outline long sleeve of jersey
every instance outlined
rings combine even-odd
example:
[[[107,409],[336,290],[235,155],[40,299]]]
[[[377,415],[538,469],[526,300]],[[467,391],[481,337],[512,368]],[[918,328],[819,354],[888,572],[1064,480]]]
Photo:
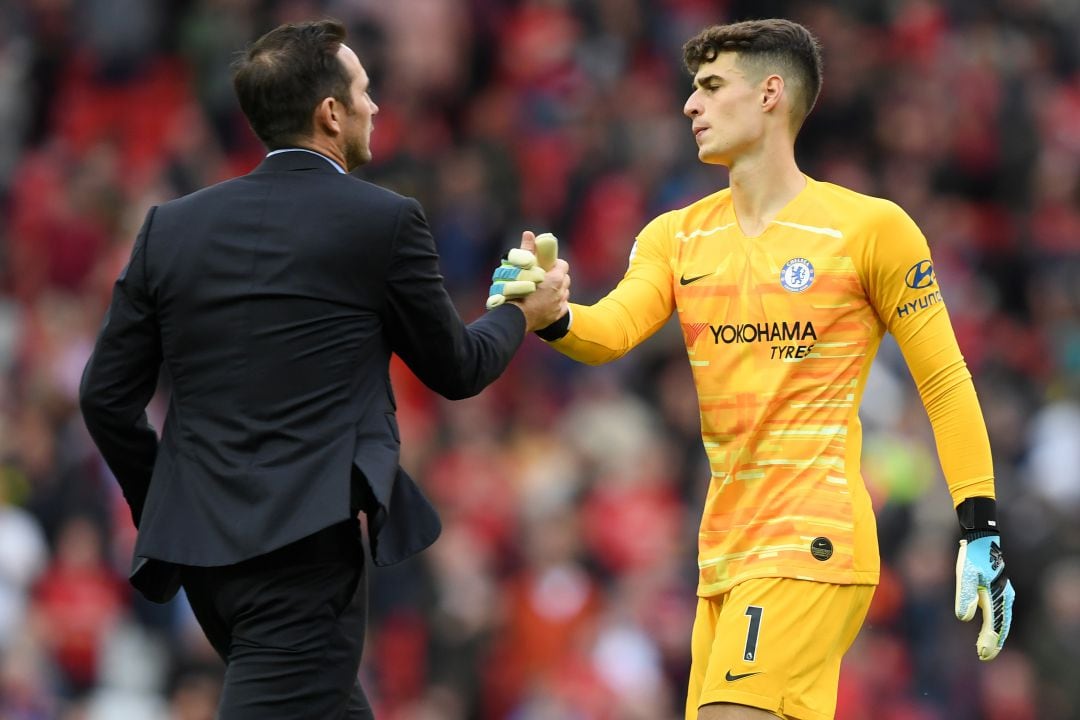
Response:
[[[552,343],[554,349],[575,360],[592,365],[602,364],[617,359],[653,334],[667,321],[674,309],[671,264],[662,241],[666,216],[660,216],[649,224],[641,233],[630,254],[629,266],[622,280],[609,294],[594,305],[588,306],[571,304],[571,327],[566,337]]]
[[[933,429],[941,465],[955,505],[970,497],[994,497],[994,484],[990,446],[984,421],[971,376],[960,350],[935,276],[927,242],[915,223],[898,206],[888,203],[877,219],[877,233],[868,237],[863,258],[864,281],[873,305],[889,331],[896,339],[915,382]]]

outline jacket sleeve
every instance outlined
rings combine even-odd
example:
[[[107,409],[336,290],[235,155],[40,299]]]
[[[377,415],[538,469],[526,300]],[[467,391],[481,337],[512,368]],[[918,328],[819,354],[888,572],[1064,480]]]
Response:
[[[439,267],[435,243],[419,205],[415,200],[407,199],[400,210],[387,275],[387,297],[385,325],[391,348],[429,388],[449,399],[459,399],[475,395],[496,379],[505,369],[524,338],[526,323],[522,310],[509,304],[498,307],[468,325],[461,319],[445,287]]]
[[[158,449],[158,436],[148,421],[145,409],[155,391],[162,358],[159,327],[147,289],[146,268],[146,243],[156,208],[151,208],[137,238],[128,263],[115,283],[112,298],[91,356],[83,372],[80,387],[80,407],[89,433],[118,482],[137,526],[147,493]]]

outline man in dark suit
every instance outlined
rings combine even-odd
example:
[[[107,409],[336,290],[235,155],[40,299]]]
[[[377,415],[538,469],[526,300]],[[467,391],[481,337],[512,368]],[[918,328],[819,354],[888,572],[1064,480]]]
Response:
[[[281,26],[255,42],[237,63],[234,81],[241,107],[270,152],[254,172],[150,209],[120,278],[80,389],[81,406],[89,431],[123,490],[138,529],[131,583],[150,599],[164,603],[183,585],[200,624],[227,665],[220,718],[370,718],[372,713],[356,678],[364,636],[366,593],[357,512],[366,512],[372,557],[378,566],[399,562],[429,545],[441,530],[436,513],[399,464],[399,439],[388,365],[396,352],[429,388],[452,400],[476,394],[500,375],[527,333],[549,324],[566,311],[568,268],[561,260],[531,295],[498,307],[470,325],[463,324],[442,284],[436,249],[419,204],[345,173],[371,159],[369,140],[377,107],[368,94],[368,77],[336,21]],[[160,444],[144,413],[163,363],[172,381],[171,399]]]

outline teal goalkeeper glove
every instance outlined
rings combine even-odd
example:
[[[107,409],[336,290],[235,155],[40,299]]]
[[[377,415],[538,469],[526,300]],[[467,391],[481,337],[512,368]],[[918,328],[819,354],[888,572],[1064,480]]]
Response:
[[[517,248],[510,250],[506,258],[495,271],[492,276],[493,283],[490,287],[486,307],[490,310],[502,304],[508,299],[514,299],[524,297],[535,291],[537,285],[544,280],[546,272],[553,267],[557,258],[557,239],[552,233],[543,233],[535,238],[536,255],[527,250]]]
[[[536,287],[545,278],[545,271],[537,265],[536,257],[532,252],[518,248],[513,248],[492,275],[493,282],[489,289],[489,296],[485,306],[490,310],[502,304],[508,299],[515,299],[524,297],[535,291]]]
[[[957,510],[963,532],[956,567],[957,580],[955,602],[955,613],[958,619],[967,622],[974,618],[977,608],[982,609],[982,626],[976,644],[979,659],[986,661],[994,659],[1003,647],[1010,630],[1015,592],[1007,576],[996,521],[996,503],[991,498],[969,498],[961,503]]]

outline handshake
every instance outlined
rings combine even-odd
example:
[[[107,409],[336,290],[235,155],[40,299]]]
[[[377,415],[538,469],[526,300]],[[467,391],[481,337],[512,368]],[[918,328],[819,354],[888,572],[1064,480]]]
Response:
[[[506,258],[494,272],[486,306],[490,310],[502,304],[508,299],[519,299],[531,294],[545,278],[547,271],[553,269],[558,258],[558,240],[552,233],[543,233],[535,238],[535,254],[526,249],[516,248],[510,250]]]
[[[533,232],[527,231],[523,233],[521,247],[510,250],[506,258],[494,272],[486,306],[489,311],[509,301],[518,306],[525,315],[526,332],[536,332],[551,326],[568,315],[570,279],[567,262],[558,258],[557,238],[549,232],[534,237]]]

